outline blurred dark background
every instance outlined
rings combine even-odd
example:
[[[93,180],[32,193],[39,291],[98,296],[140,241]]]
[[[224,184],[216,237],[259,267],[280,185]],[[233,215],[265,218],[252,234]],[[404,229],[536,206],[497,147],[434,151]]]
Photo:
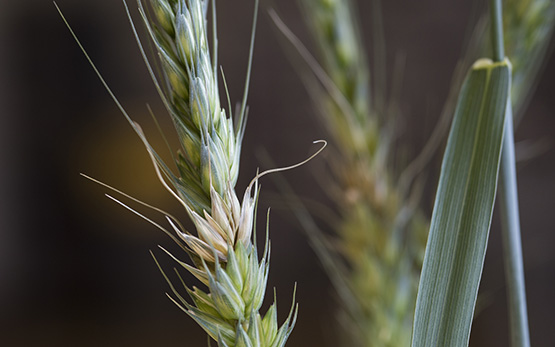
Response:
[[[80,171],[180,216],[185,214],[158,183],[145,150],[96,77],[50,1],[42,0],[0,1],[0,346],[199,346],[207,342],[203,332],[163,294],[169,290],[148,252],[151,248],[167,270],[174,266],[157,248],[157,243],[174,250],[172,242],[155,228],[104,197],[105,189],[79,176]],[[383,3],[388,62],[403,53],[407,58],[400,106],[405,116],[401,137],[410,158],[417,153],[431,133],[449,89],[451,75],[464,46],[467,27],[474,17],[468,1],[423,0],[418,2],[390,0]],[[263,4],[258,27],[250,102],[250,117],[244,146],[239,187],[244,187],[260,165],[254,154],[263,147],[280,166],[303,160],[311,150],[311,141],[325,136],[315,124],[313,110],[297,75],[286,58]],[[150,103],[166,129],[170,128],[136,45],[121,1],[59,0],[58,4],[127,111],[143,126],[156,145],[163,145],[145,107]],[[555,178],[555,153],[552,142],[548,150],[519,166],[519,184],[528,303],[532,345],[549,347],[555,339],[552,321],[555,310]],[[290,304],[294,283],[298,282],[299,321],[288,346],[335,346],[335,321],[332,316],[335,300],[331,287],[293,216],[286,209],[274,208],[271,219],[272,259],[268,293],[276,286],[281,320],[285,318]],[[508,346],[506,299],[497,215],[490,239],[481,289],[486,299],[472,330],[471,346]],[[253,1],[218,1],[220,57],[233,100],[240,100],[245,71]],[[517,141],[536,139],[554,140],[554,110],[555,58],[548,61],[536,93],[516,134]],[[301,195],[321,200],[326,196],[312,177],[315,166],[310,164],[285,174]],[[306,30],[293,0],[277,5],[286,23],[307,42]],[[280,206],[272,179],[264,179],[258,224],[263,225],[264,212],[269,205]],[[363,27],[369,32],[370,5],[359,0]],[[439,160],[429,168],[430,196],[434,196]],[[137,19],[136,5],[130,0],[133,16]],[[431,211],[429,198],[424,208]]]

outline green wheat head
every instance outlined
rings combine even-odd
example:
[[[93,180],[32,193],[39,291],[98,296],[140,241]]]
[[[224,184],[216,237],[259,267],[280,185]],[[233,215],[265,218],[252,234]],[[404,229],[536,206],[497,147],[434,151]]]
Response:
[[[252,240],[258,193],[257,177],[246,189],[241,202],[235,190],[239,167],[241,144],[245,128],[245,106],[241,108],[235,124],[220,104],[216,65],[215,52],[210,53],[207,24],[208,0],[150,0],[154,19],[149,19],[142,5],[140,9],[159,57],[163,78],[157,85],[179,136],[181,148],[175,159],[179,174],[175,176],[148,145],[149,151],[156,163],[159,176],[166,186],[183,205],[196,228],[196,235],[184,230],[176,220],[168,219],[193,262],[191,265],[173,258],[206,286],[207,290],[185,287],[193,303],[186,301],[168,280],[177,299],[176,304],[192,318],[221,346],[283,346],[292,330],[296,319],[296,312],[293,308],[284,324],[278,328],[276,304],[272,305],[264,316],[259,313],[265,294],[269,268],[269,241],[260,260],[256,245]],[[166,178],[172,187],[165,184]]]

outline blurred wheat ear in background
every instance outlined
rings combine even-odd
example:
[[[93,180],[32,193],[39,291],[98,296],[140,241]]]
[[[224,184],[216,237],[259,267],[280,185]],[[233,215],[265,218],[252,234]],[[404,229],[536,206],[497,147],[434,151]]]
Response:
[[[393,169],[396,131],[394,127],[399,114],[395,99],[386,96],[393,94],[386,90],[384,41],[379,2],[375,2],[372,18],[378,31],[374,56],[375,70],[370,69],[361,37],[355,1],[333,1],[308,0],[299,2],[318,50],[319,64],[275,14],[273,18],[282,31],[298,50],[305,62],[294,60],[300,64],[308,63],[309,68],[298,68],[322,122],[332,139],[334,147],[328,163],[334,182],[326,187],[340,215],[340,221],[333,227],[336,233],[330,240],[318,230],[309,230],[308,234],[313,244],[322,244],[316,249],[343,303],[338,312],[344,332],[344,345],[377,346],[406,346],[410,344],[413,312],[428,223],[418,205],[422,186],[399,188],[399,172]]]

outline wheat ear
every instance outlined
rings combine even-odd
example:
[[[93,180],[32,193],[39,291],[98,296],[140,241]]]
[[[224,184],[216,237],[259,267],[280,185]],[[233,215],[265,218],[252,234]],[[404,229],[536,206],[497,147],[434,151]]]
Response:
[[[179,175],[174,175],[145,141],[161,182],[182,204],[196,227],[196,236],[188,232],[170,218],[167,219],[187,249],[193,265],[172,258],[207,286],[207,291],[185,287],[193,303],[186,301],[164,273],[176,298],[174,302],[193,319],[221,346],[283,346],[292,330],[296,319],[295,304],[284,324],[278,328],[276,303],[272,305],[263,317],[259,312],[266,289],[270,256],[268,238],[264,252],[260,261],[256,243],[252,240],[258,193],[257,177],[246,189],[241,203],[235,191],[242,140],[245,128],[246,94],[235,125],[233,120],[220,105],[215,55],[216,39],[214,35],[214,52],[210,53],[207,23],[208,1],[198,0],[150,0],[153,18],[149,18],[140,1],[140,11],[159,57],[163,78],[155,81],[179,136],[181,147],[176,159]]]
[[[364,48],[362,44],[353,1],[333,0],[300,0],[301,5],[317,46],[321,63],[325,76],[318,76],[318,83],[311,82],[308,87],[340,154],[329,162],[335,173],[336,193],[332,197],[337,203],[343,220],[335,227],[338,239],[332,252],[340,255],[334,261],[345,260],[347,264],[343,282],[350,288],[358,305],[344,305],[342,315],[349,345],[372,346],[406,346],[410,344],[412,320],[420,269],[426,238],[427,222],[417,207],[418,193],[409,199],[398,190],[396,179],[389,160],[393,138],[392,128],[386,108],[380,106],[386,103],[376,95],[384,95],[386,91],[374,89],[375,93],[370,94],[370,75]],[[378,20],[380,15],[376,13],[371,19]],[[320,68],[312,66],[313,72]]]

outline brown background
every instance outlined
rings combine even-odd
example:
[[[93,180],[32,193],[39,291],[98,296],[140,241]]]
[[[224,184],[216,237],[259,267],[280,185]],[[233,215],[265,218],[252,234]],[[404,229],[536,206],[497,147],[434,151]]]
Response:
[[[201,330],[163,295],[168,289],[147,250],[153,249],[168,270],[174,265],[156,248],[157,243],[174,250],[170,240],[146,223],[103,197],[104,189],[78,176],[81,171],[182,216],[183,212],[157,182],[144,149],[99,82],[60,19],[51,1],[42,0],[0,1],[0,345],[15,346],[201,346],[206,340]],[[384,0],[384,15],[388,62],[401,53],[408,56],[400,106],[405,116],[402,137],[409,158],[417,153],[432,130],[448,90],[451,74],[462,48],[467,26],[473,17],[468,1],[412,1]],[[254,154],[264,147],[278,164],[286,165],[304,158],[311,148],[310,141],[326,136],[315,124],[311,105],[296,74],[283,53],[263,4],[259,23],[250,100],[251,112],[244,146],[239,187],[244,187],[260,165]],[[276,206],[271,217],[272,259],[269,288],[276,287],[281,319],[287,314],[294,283],[298,282],[299,321],[288,346],[335,346],[334,295],[327,280],[292,215],[280,207],[271,179],[264,179],[260,210],[261,220],[268,205]],[[161,117],[163,126],[169,127],[138,51],[121,1],[59,0],[59,4],[103,74],[133,118],[139,121],[157,144],[161,144],[144,105],[149,102]],[[555,307],[555,235],[555,152],[552,144],[548,151],[519,167],[524,252],[532,345],[549,347],[555,339],[552,318]],[[487,299],[473,327],[471,346],[507,346],[505,291],[498,221],[495,215],[481,289]],[[234,101],[241,98],[253,1],[219,1],[220,57]],[[555,59],[549,60],[537,92],[516,135],[518,141],[544,138],[553,141],[555,100],[553,96]],[[318,165],[314,163],[285,174],[300,194],[324,201],[325,195],[311,177]],[[278,6],[287,24],[306,41],[306,33],[294,1],[282,1]],[[439,163],[429,167],[429,196],[433,196]],[[359,0],[361,18],[370,18],[369,5]],[[423,206],[429,211],[430,199]],[[366,33],[370,25],[363,20]]]

